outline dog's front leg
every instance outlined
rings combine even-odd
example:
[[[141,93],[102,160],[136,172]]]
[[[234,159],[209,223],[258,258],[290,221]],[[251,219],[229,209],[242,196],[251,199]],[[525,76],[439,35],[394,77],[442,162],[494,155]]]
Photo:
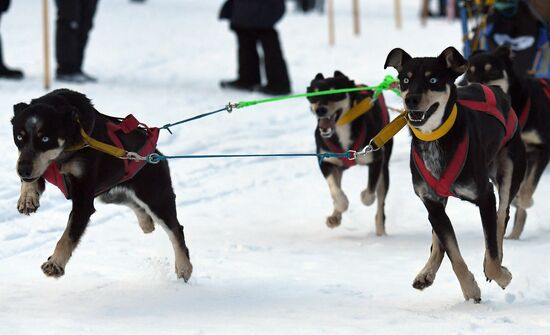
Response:
[[[36,180],[32,182],[21,181],[21,193],[18,201],[17,208],[20,213],[27,215],[36,212],[40,205],[39,201],[40,197],[43,192],[45,188],[45,180],[41,177]]]
[[[506,267],[501,266],[502,258],[502,247],[505,222],[497,223],[498,217],[496,207],[496,201],[493,189],[490,183],[479,200],[479,207],[485,238],[485,246],[486,248],[484,260],[484,271],[488,281],[495,280],[500,287],[504,289],[510,283],[512,276]],[[501,204],[505,208],[505,216],[508,213],[509,203]],[[508,192],[508,190],[501,190],[499,192]]]
[[[326,220],[326,225],[330,228],[335,228],[341,224],[342,213],[348,209],[349,203],[347,197],[341,188],[341,184],[343,172],[342,168],[329,163],[321,163],[321,169],[329,187],[330,193],[333,200],[333,205],[334,207],[332,215],[328,216]]]
[[[435,279],[437,271],[439,269],[445,254],[444,247],[438,237],[436,233],[432,229],[432,244],[430,250],[430,255],[428,260],[424,267],[418,274],[415,279],[413,283],[413,287],[417,289],[421,290],[432,285]]]
[[[458,245],[453,227],[445,211],[446,200],[437,201],[424,198],[422,200],[429,213],[429,220],[439,240],[442,244],[451,261],[453,270],[459,281],[465,300],[473,299],[475,303],[481,302],[481,295],[479,287],[473,275],[469,270],[461,255]]]
[[[71,192],[72,196],[74,193],[72,208],[66,229],[57,244],[54,252],[42,266],[42,270],[47,276],[58,277],[64,275],[64,269],[86,228],[89,221],[90,217],[95,211],[93,204],[94,196],[93,191],[88,190],[84,191],[79,191]]]

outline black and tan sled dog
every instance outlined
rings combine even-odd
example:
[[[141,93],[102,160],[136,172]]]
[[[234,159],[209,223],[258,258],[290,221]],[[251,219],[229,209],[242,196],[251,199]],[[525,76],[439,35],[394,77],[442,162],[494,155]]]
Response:
[[[325,95],[309,97],[310,107],[317,119],[317,126],[315,130],[317,153],[332,152],[342,153],[348,150],[361,151],[375,135],[388,123],[389,117],[382,93],[372,104],[372,91],[365,90],[356,92]],[[389,185],[389,175],[388,166],[392,148],[391,140],[384,148],[353,160],[334,158],[329,158],[322,161],[320,165],[320,169],[328,184],[334,207],[332,214],[326,218],[327,227],[333,228],[340,225],[343,213],[348,209],[348,200],[341,187],[343,172],[348,168],[356,164],[369,166],[367,189],[361,192],[361,200],[367,207],[377,201],[377,210],[375,218],[376,234],[380,236],[385,234],[385,221],[384,204]],[[320,73],[313,79],[306,91],[311,92],[333,89],[353,88],[357,85],[341,72],[335,71],[333,77],[326,78]]]
[[[17,206],[19,212],[29,215],[38,209],[40,197],[45,188],[45,180],[57,185],[68,199],[72,200],[72,208],[66,228],[53,253],[41,267],[46,276],[59,277],[64,274],[65,267],[85,230],[94,211],[94,199],[97,195],[104,202],[122,204],[132,208],[144,233],[154,231],[154,222],[160,225],[167,231],[175,253],[175,270],[178,278],[182,278],[186,281],[191,277],[192,269],[182,227],[177,218],[174,195],[168,165],[165,161],[153,166],[135,161],[122,160],[92,148],[94,140],[109,144],[115,147],[145,155],[155,151],[158,129],[151,130],[140,126],[138,121],[131,116],[123,120],[100,114],[85,95],[61,88],[28,103],[20,103],[14,106],[14,116],[12,120],[14,141],[19,151],[19,158],[17,162],[17,172],[21,178],[21,193]]]
[[[510,204],[517,193],[525,173],[525,150],[520,135],[517,118],[505,94],[499,87],[474,84],[457,88],[453,82],[467,70],[467,62],[455,48],[449,47],[437,57],[413,58],[402,49],[397,48],[390,51],[384,67],[392,66],[397,70],[409,127],[413,133],[411,147],[411,162],[410,166],[415,193],[422,201],[428,212],[428,218],[433,228],[431,252],[427,263],[414,280],[413,287],[421,290],[432,284],[446,252],[466,300],[472,299],[476,302],[481,301],[481,293],[473,275],[462,258],[451,222],[445,211],[448,197],[453,196],[478,205],[485,238],[484,272],[488,281],[493,280],[502,288],[507,287],[513,276],[502,264],[503,254],[503,239],[509,215]],[[497,210],[493,182],[498,189],[499,205]]]
[[[465,78],[470,82],[477,82],[485,84],[497,85],[510,96],[512,106],[517,114],[521,131],[521,137],[526,147],[527,159],[527,172],[513,205],[517,208],[513,228],[508,237],[512,239],[519,239],[524,227],[527,215],[526,209],[533,205],[533,195],[539,181],[550,159],[550,81],[546,79],[539,79],[517,74],[514,70],[511,51],[508,47],[502,46],[491,52],[484,52],[476,53],[470,57],[468,70]]]

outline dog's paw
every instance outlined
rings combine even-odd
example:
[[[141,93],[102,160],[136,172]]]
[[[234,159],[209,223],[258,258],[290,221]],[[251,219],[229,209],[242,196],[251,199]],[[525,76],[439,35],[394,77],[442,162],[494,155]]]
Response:
[[[143,233],[147,234],[152,233],[155,229],[154,223],[152,219],[148,214],[146,217],[142,217],[138,218],[138,222],[141,229],[142,229]]]
[[[435,279],[435,274],[428,272],[424,273],[419,273],[414,280],[412,285],[414,289],[422,290],[432,285]]]
[[[334,195],[333,201],[334,209],[339,212],[341,213],[346,212],[349,206],[349,202],[347,197],[343,192],[339,192],[335,197]]]
[[[484,260],[484,271],[487,281],[490,282],[493,280],[504,290],[510,283],[512,279],[512,275],[510,271],[506,267],[502,266],[493,266],[495,267],[488,266],[487,260]]]
[[[461,283],[461,287],[465,300],[468,301],[472,299],[476,304],[481,302],[481,292],[479,287],[472,273],[469,273],[469,280],[465,283]]]
[[[49,260],[42,264],[41,268],[45,275],[48,276],[57,278],[63,276],[64,274],[64,267],[58,264],[57,264],[50,259]]]
[[[506,267],[502,266],[501,269],[501,275],[496,278],[493,278],[498,285],[503,289],[505,289],[510,283],[512,279],[512,275],[511,273]]]
[[[186,262],[182,262],[182,264],[176,264],[175,269],[176,274],[178,279],[183,279],[186,283],[190,279],[193,269],[193,268],[192,264],[188,261]]]
[[[18,211],[22,214],[29,215],[32,213],[36,212],[40,205],[39,201],[40,195],[39,193],[33,190],[31,190],[22,193],[18,201],[17,207]]]
[[[520,238],[520,234],[516,234],[513,233],[509,234],[510,235],[504,237],[505,239],[512,240],[519,240]]]
[[[373,204],[376,198],[376,195],[372,192],[371,192],[367,189],[361,192],[361,199],[362,203],[366,206],[369,206]]]
[[[326,225],[330,228],[335,228],[341,225],[342,216],[339,214],[334,214],[332,215],[327,217],[326,221]]]

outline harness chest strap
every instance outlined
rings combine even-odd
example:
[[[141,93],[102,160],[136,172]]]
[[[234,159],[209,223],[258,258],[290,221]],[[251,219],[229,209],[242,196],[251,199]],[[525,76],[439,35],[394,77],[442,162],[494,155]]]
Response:
[[[427,184],[441,197],[447,197],[455,195],[450,190],[452,185],[455,181],[462,170],[466,160],[469,146],[469,135],[466,133],[457,148],[450,162],[445,169],[439,179],[435,178],[428,169],[425,164],[423,159],[420,156],[414,146],[413,146],[411,151],[415,165],[417,169]]]
[[[365,143],[366,137],[366,126],[363,124],[359,135],[353,144],[351,150],[356,151],[360,151]],[[340,146],[329,139],[324,139],[324,143],[328,146],[330,151],[338,153],[346,152]],[[348,168],[357,164],[355,160],[351,160],[347,158],[338,158],[343,162],[344,167]]]

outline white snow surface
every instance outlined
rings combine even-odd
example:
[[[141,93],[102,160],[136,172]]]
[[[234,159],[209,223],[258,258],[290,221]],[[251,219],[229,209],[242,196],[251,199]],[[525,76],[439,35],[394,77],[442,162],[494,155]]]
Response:
[[[62,278],[57,280],[44,276],[40,267],[54,248],[65,227],[71,205],[54,186],[48,185],[37,214],[22,216],[16,210],[20,184],[15,169],[17,154],[11,132],[12,105],[47,93],[42,89],[41,6],[39,1],[15,1],[1,23],[6,63],[25,70],[26,78],[21,82],[0,81],[1,124],[0,137],[2,187],[0,191],[0,334],[474,334],[550,334],[550,225],[544,199],[550,194],[548,170],[542,178],[521,241],[505,241],[504,262],[514,276],[506,291],[484,280],[483,268],[484,240],[478,210],[473,204],[450,199],[447,211],[455,227],[463,256],[481,287],[483,303],[465,302],[456,278],[446,257],[433,286],[421,292],[411,288],[412,280],[428,258],[432,232],[423,206],[413,192],[409,168],[409,136],[405,130],[396,137],[390,168],[391,184],[386,204],[388,237],[374,235],[374,207],[363,207],[358,194],[366,185],[366,168],[357,167],[346,172],[343,185],[351,203],[340,227],[332,230],[325,226],[325,218],[333,209],[328,189],[314,158],[174,160],[170,162],[180,222],[184,225],[194,271],[189,284],[175,278],[172,247],[162,228],[144,236],[130,209],[96,202],[96,211]],[[216,20],[221,1],[151,0],[139,5],[125,0],[100,1],[84,69],[99,78],[100,83],[69,87],[88,95],[101,113],[122,116],[133,112],[141,121],[158,126],[225,106],[226,102],[263,98],[260,94],[220,90],[218,80],[233,78],[236,72],[236,41],[226,22]],[[351,1],[336,1],[336,47],[328,47],[326,17],[317,14],[303,15],[290,8],[278,26],[295,93],[303,92],[316,72],[330,74],[337,68],[362,83],[375,84],[394,69],[383,70],[384,58],[393,47],[402,47],[414,56],[435,56],[450,44],[461,49],[460,23],[436,20],[421,28],[417,0],[403,0],[403,30],[394,29],[393,2],[386,0],[362,1],[362,36],[352,36]],[[223,113],[174,128],[174,136],[163,131],[158,146],[165,154],[292,153],[313,153],[315,121],[304,98],[240,109],[232,114]],[[398,107],[401,102],[388,92],[388,104]],[[54,88],[65,87],[54,82]]]

